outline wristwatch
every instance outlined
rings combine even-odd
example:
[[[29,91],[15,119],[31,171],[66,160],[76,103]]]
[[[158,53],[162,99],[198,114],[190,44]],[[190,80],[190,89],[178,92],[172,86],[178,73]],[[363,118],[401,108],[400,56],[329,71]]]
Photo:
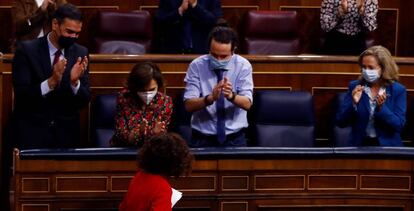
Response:
[[[231,98],[227,98],[228,101],[233,102],[237,94],[233,91],[232,93],[232,97]]]
[[[206,106],[208,106],[212,104],[213,104],[213,102],[209,102],[208,97],[211,95],[206,95],[204,98],[204,102]]]

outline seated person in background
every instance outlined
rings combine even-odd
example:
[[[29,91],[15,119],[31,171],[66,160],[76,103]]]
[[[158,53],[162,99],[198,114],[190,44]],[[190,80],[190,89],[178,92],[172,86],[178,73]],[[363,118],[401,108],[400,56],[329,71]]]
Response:
[[[234,53],[237,42],[237,36],[234,30],[228,27],[215,27],[209,36],[210,54],[204,55],[197,58],[191,62],[184,80],[186,84],[184,96],[185,106],[188,112],[193,112],[191,121],[192,133],[192,140],[190,146],[194,147],[217,146],[246,146],[246,140],[244,130],[248,125],[247,118],[247,111],[251,107],[252,103],[253,82],[252,75],[252,67],[248,60]]]
[[[340,126],[352,125],[352,136],[349,141],[355,146],[368,145],[393,146],[403,146],[400,134],[405,124],[406,104],[406,90],[404,86],[397,82],[398,76],[398,68],[389,51],[385,48],[381,46],[373,46],[362,53],[359,58],[359,64],[362,70],[360,78],[350,82],[348,90],[343,103],[336,117],[337,123]]]
[[[366,31],[374,31],[377,27],[378,0],[322,0],[320,19],[321,28],[327,32],[324,45],[324,54],[350,55],[358,55],[366,49]]]
[[[146,141],[138,153],[138,165],[139,169],[129,186],[128,190],[119,208],[120,211],[165,211],[172,210],[172,200],[173,190],[168,181],[168,177],[172,176],[177,177],[187,175],[190,173],[193,157],[186,143],[178,134],[167,133],[165,134],[157,135]]]
[[[222,15],[220,0],[160,0],[158,10],[156,16],[156,20],[158,24],[158,28],[163,31],[160,34],[161,43],[160,48],[161,53],[170,53],[174,54],[185,53],[203,54],[208,52],[207,39],[208,34],[215,25],[217,21]]]
[[[15,26],[16,40],[18,41],[35,39],[35,38],[44,36],[51,31],[51,22],[53,14],[56,11],[57,7],[66,3],[66,0],[14,0],[12,3],[12,16],[13,22]],[[14,42],[12,48],[14,50]]]
[[[156,134],[165,133],[170,122],[173,106],[172,99],[159,91],[163,85],[163,80],[162,75],[157,65],[149,62],[143,62],[135,65],[129,74],[127,81],[127,87],[120,91],[117,100],[116,129],[115,134],[111,142],[111,146],[141,146],[146,138],[147,139]]]

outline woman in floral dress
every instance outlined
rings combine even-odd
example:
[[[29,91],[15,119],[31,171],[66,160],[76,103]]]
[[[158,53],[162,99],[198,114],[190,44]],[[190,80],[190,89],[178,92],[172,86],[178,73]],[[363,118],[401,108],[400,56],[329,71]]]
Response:
[[[172,99],[168,96],[159,91],[163,85],[163,80],[162,75],[157,65],[149,62],[144,62],[134,66],[129,75],[127,81],[127,86],[119,92],[117,100],[116,129],[115,135],[111,141],[111,146],[141,146],[145,140],[157,134],[166,133],[168,125],[170,123],[173,105]]]
[[[322,0],[320,19],[321,28],[326,32],[324,47],[324,54],[350,55],[358,55],[366,49],[366,36],[367,32],[375,30],[377,26],[378,0]]]

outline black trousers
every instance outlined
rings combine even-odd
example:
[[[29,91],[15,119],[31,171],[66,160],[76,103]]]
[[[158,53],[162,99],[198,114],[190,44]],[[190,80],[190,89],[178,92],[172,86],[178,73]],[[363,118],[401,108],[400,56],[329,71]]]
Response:
[[[216,135],[208,135],[204,134],[197,130],[193,129],[192,132],[192,138],[189,144],[190,147],[208,147],[231,146],[238,147],[247,146],[247,141],[246,141],[244,129],[242,129],[239,131],[235,133],[227,135],[225,140],[224,143],[219,143]]]
[[[356,35],[347,35],[342,33],[335,30],[332,30],[326,34],[326,37],[325,42],[323,48],[323,53],[329,55],[352,55],[357,56],[361,54],[366,48],[366,34],[362,32]]]

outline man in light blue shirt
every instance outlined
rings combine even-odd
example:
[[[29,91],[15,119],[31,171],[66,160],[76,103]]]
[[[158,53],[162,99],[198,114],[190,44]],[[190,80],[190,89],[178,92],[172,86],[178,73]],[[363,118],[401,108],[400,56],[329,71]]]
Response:
[[[248,125],[247,118],[247,111],[251,107],[252,103],[253,82],[252,75],[252,67],[248,60],[234,53],[237,41],[237,35],[230,27],[216,27],[210,34],[209,40],[210,48],[210,54],[201,56],[192,61],[187,72],[185,79],[186,86],[184,96],[185,106],[188,112],[193,112],[191,121],[192,131],[192,139],[190,145],[192,147],[219,146],[246,146],[246,142],[244,130]]]

